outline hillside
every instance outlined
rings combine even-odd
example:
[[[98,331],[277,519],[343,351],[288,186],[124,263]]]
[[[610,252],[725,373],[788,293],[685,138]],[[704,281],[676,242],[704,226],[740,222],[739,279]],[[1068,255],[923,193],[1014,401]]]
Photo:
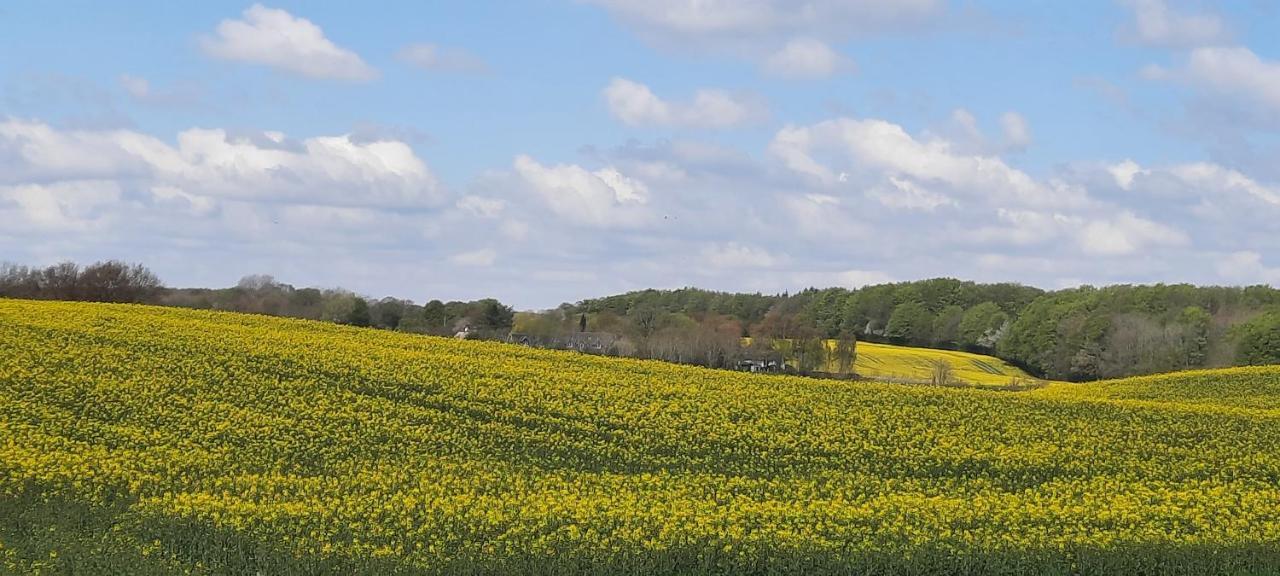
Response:
[[[966,352],[891,345],[866,342],[860,342],[857,346],[856,372],[865,378],[895,380],[929,380],[934,362],[941,361],[951,365],[955,378],[960,382],[972,384],[1003,386],[1017,379],[1031,379],[1030,375],[1000,359],[994,357]]]
[[[1177,406],[1209,407],[1280,412],[1280,367],[1268,366],[1192,371],[1081,384],[1055,384],[1037,394],[1045,397],[1065,399],[1100,400],[1160,403]]]
[[[278,318],[140,306],[0,300],[0,572],[56,574],[442,574],[594,573],[769,574],[902,573],[925,574],[1151,574],[1268,573],[1280,567],[1280,418],[1265,411],[1189,411],[1152,402],[1133,403],[1152,382],[1008,393],[768,376],[420,336]],[[1206,400],[1240,373],[1187,373],[1182,402]],[[1231,387],[1223,402],[1257,405],[1240,392],[1253,385],[1275,390],[1280,368],[1248,371],[1249,384]]]

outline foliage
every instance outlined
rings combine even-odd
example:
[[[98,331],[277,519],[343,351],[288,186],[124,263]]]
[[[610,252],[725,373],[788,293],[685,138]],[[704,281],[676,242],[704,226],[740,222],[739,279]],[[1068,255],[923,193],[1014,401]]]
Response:
[[[1024,394],[761,376],[255,316],[137,306],[0,300],[0,571],[15,573],[244,574],[656,574],[1191,574],[1272,572],[1280,562],[1280,453],[1279,368],[1189,374],[1181,385],[1139,379],[1121,394],[1119,384],[1059,385]],[[1268,404],[1247,399],[1251,387],[1272,396]]]
[[[1261,315],[1239,326],[1234,336],[1238,344],[1238,362],[1242,364],[1254,365],[1271,364],[1280,364],[1280,311],[1273,311]]]

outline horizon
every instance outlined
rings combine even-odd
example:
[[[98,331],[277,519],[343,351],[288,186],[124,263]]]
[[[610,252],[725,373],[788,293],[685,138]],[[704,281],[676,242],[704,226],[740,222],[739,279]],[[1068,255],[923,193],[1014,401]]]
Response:
[[[0,260],[33,266],[112,259],[143,263],[172,286],[224,287],[263,272],[299,286],[332,286],[381,297],[469,300],[490,297],[528,311],[650,288],[771,294],[947,277],[982,283],[1011,282],[1046,290],[1123,284],[1280,285],[1280,84],[1280,4],[1254,1],[1120,0],[1065,5],[991,1],[810,1],[797,11],[780,2],[690,4],[686,1],[547,0],[509,4],[325,6],[297,2],[135,3],[126,9],[94,2],[22,3],[0,9]]]
[[[1092,288],[1098,290],[1115,287],[1147,287],[1184,285],[1199,288],[1245,289],[1256,286],[1276,287],[1266,284],[1197,284],[1181,282],[1156,282],[1094,285],[1090,284],[1051,288],[1011,281],[999,281],[983,282],[962,278],[938,276],[934,277],[901,280],[885,283],[868,284],[852,288],[841,286],[810,286],[791,291],[773,292],[751,292],[728,290],[716,290],[691,285],[669,288],[651,287],[588,297],[572,301],[566,300],[552,306],[540,308],[514,308],[516,312],[547,312],[565,305],[579,305],[588,300],[598,300],[635,293],[650,291],[667,292],[690,290],[733,295],[751,294],[767,297],[786,297],[810,290],[816,291],[842,289],[853,291],[887,285],[908,284],[937,280],[953,280],[981,285],[1015,285],[1040,290],[1046,293]],[[458,299],[445,299],[427,296],[421,299],[390,294],[376,295],[350,291],[361,297],[373,301],[390,298],[421,304],[435,300],[442,301],[474,302],[488,298],[500,299],[493,296],[480,294]],[[283,280],[268,273],[248,275],[270,277],[278,283],[296,289],[351,290],[343,286],[300,285]],[[225,286],[165,286],[175,290],[226,289],[235,288],[235,283]]]

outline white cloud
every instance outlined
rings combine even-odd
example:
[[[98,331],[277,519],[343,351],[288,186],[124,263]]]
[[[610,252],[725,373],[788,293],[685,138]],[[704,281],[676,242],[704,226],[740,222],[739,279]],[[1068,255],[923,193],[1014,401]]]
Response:
[[[403,48],[397,55],[401,61],[423,70],[466,73],[483,73],[489,71],[489,66],[483,59],[466,50],[459,48],[446,48],[431,44],[411,44]]]
[[[1188,47],[1219,43],[1229,39],[1229,33],[1221,17],[1214,13],[1192,14],[1182,14],[1170,8],[1164,0],[1122,0],[1123,3],[1133,10],[1135,18],[1134,27],[1130,35],[1139,42],[1153,46],[1176,47]]]
[[[1086,253],[1106,256],[1125,255],[1132,254],[1149,247],[1186,245],[1189,241],[1187,235],[1174,228],[1135,216],[1131,213],[1125,212],[1113,218],[1089,222],[1079,231],[1078,238],[1081,247]]]
[[[781,258],[772,254],[765,250],[735,242],[728,242],[707,245],[702,248],[701,254],[706,264],[714,268],[770,268],[780,263]]]
[[[1280,206],[1280,189],[1265,186],[1237,171],[1209,163],[1193,163],[1174,166],[1169,169],[1170,172],[1191,185],[1210,192],[1225,192],[1242,193],[1274,206]]]
[[[44,184],[25,184],[13,186],[0,186],[0,214],[4,214],[4,204],[11,204],[16,210],[16,217],[6,219],[6,227],[27,228],[34,232],[84,232],[102,228],[110,217],[103,212],[103,207],[117,203],[121,197],[120,187],[116,182],[100,180],[81,181]]]
[[[1213,163],[1200,162],[1151,167],[1143,167],[1130,159],[1105,168],[1121,189],[1147,195],[1164,197],[1175,196],[1199,198],[1206,202],[1238,204],[1242,201],[1252,200],[1254,209],[1265,207],[1280,207],[1280,187],[1262,183],[1236,170]]]
[[[1244,283],[1264,283],[1280,287],[1280,268],[1269,267],[1264,264],[1261,253],[1253,251],[1240,251],[1218,256],[1217,273],[1223,278],[1231,282]]]
[[[226,19],[218,25],[214,36],[201,38],[200,44],[206,54],[219,59],[260,64],[312,78],[351,81],[367,81],[378,77],[377,71],[367,64],[354,52],[336,45],[326,37],[321,28],[305,18],[296,17],[285,11],[254,4],[242,13],[243,20]]]
[[[883,120],[842,118],[805,126],[788,126],[778,132],[770,145],[770,151],[792,170],[828,186],[842,185],[840,174],[858,172],[884,178],[895,177],[904,182],[913,180],[924,185],[940,184],[955,191],[992,198],[1007,203],[1027,205],[1079,205],[1087,202],[1087,196],[1083,191],[1064,186],[1040,183],[1025,173],[1012,167],[996,156],[958,153],[950,142],[942,139],[920,140],[907,133],[901,126]]]
[[[823,78],[842,73],[853,72],[856,68],[852,60],[835,51],[822,41],[811,38],[798,38],[792,40],[764,60],[762,67],[770,75],[787,78]]]
[[[451,263],[467,267],[489,267],[494,264],[497,258],[497,252],[492,249],[486,248],[473,251],[459,253],[452,255],[449,259]]]
[[[633,126],[651,125],[708,128],[726,128],[754,121],[764,115],[763,107],[757,103],[744,98],[737,97],[721,90],[703,89],[696,91],[691,102],[685,103],[667,101],[654,94],[648,86],[623,78],[614,78],[603,91],[603,96],[612,114],[623,123]]]
[[[626,176],[611,167],[591,172],[577,165],[544,166],[526,155],[520,155],[515,160],[514,165],[516,172],[554,213],[569,221],[588,226],[639,226],[652,218],[645,207],[649,200],[649,189],[643,182]]]
[[[178,134],[176,147],[148,135],[126,130],[98,131],[63,131],[38,122],[10,120],[0,122],[0,166],[9,166],[0,177],[0,181],[73,181],[103,179],[137,180],[187,195],[289,203],[374,206],[428,206],[438,204],[443,193],[433,173],[408,145],[397,141],[353,142],[349,136],[316,137],[290,142],[283,134],[271,132],[234,136],[218,129],[191,129]]]
[[[461,198],[455,203],[456,207],[470,213],[475,216],[486,218],[495,218],[499,216],[506,206],[506,202],[501,199],[493,198],[489,198],[473,195],[469,195]]]
[[[1230,98],[1248,101],[1262,106],[1274,113],[1280,113],[1280,62],[1263,59],[1249,49],[1241,46],[1205,47],[1194,49],[1189,55],[1184,69],[1166,73],[1170,77],[1188,82],[1206,91]]]
[[[891,176],[887,178],[890,186],[886,187],[878,187],[868,191],[868,196],[876,200],[887,207],[914,210],[932,211],[942,206],[955,205],[955,201],[945,195],[929,191],[918,183],[905,179]]]
[[[1135,177],[1141,174],[1150,173],[1133,161],[1127,159],[1124,161],[1107,167],[1107,170],[1115,180],[1118,186],[1124,190],[1131,190]]]
[[[835,240],[842,241],[859,241],[868,239],[870,231],[865,218],[860,218],[858,212],[851,209],[839,198],[827,194],[812,193],[801,195],[790,194],[782,195],[782,208],[795,224],[795,232],[802,237],[823,241]]]

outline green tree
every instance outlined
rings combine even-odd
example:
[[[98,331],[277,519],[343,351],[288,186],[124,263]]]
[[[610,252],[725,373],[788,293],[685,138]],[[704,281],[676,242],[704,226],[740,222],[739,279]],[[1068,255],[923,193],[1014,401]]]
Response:
[[[514,311],[512,307],[504,305],[498,301],[490,298],[479,301],[480,309],[478,321],[478,327],[484,329],[498,331],[510,329],[513,323],[514,317]]]
[[[886,335],[904,342],[915,344],[927,343],[931,340],[933,319],[927,309],[920,303],[913,300],[906,302],[895,307],[886,327]]]
[[[1280,311],[1269,311],[1235,328],[1234,335],[1237,346],[1237,362],[1241,364],[1252,365],[1280,364]]]
[[[958,328],[959,332],[959,340],[962,345],[992,348],[997,342],[999,333],[1010,317],[994,302],[988,301],[976,305],[965,311]]]
[[[953,346],[960,343],[960,325],[965,313],[964,309],[957,305],[949,305],[942,309],[935,318],[932,333],[933,339],[937,344],[945,346]]]
[[[371,319],[370,310],[367,302],[364,298],[356,296],[353,300],[351,308],[343,323],[353,326],[363,327],[367,327],[371,325]]]
[[[423,305],[422,314],[423,323],[428,333],[439,334],[446,334],[451,327],[450,324],[453,319],[449,317],[445,304],[439,300],[432,300]]]

